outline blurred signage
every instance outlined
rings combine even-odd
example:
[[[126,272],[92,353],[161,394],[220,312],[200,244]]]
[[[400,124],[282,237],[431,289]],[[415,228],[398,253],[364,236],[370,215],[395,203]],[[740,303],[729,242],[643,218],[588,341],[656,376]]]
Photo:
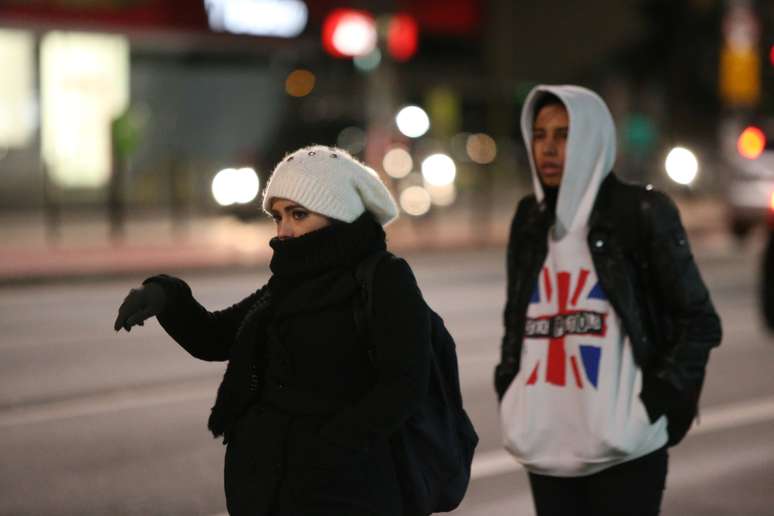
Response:
[[[3,79],[0,83],[0,149],[23,147],[29,142],[35,127],[33,82],[34,72],[34,38],[30,32],[11,30],[0,30],[0,61],[3,67]]]
[[[62,187],[96,188],[107,184],[111,171],[111,122],[126,110],[129,100],[129,44],[125,37],[87,33],[64,32],[51,32],[42,37],[40,53],[42,113],[42,154],[52,179]]]
[[[746,107],[758,105],[761,94],[761,60],[758,46],[759,42],[760,28],[755,13],[751,7],[743,3],[732,4],[726,14],[723,23],[724,42],[721,51],[719,69],[719,79],[720,95],[729,106]]]
[[[60,6],[74,8],[112,8],[144,3],[148,3],[149,0],[5,0],[5,3],[12,4],[39,6],[49,6],[53,4]]]
[[[422,33],[443,36],[475,36],[479,35],[483,25],[483,15],[487,3],[479,0],[395,0],[395,9],[410,14],[415,18]]]
[[[207,17],[202,0],[0,0],[0,22],[23,27],[37,27],[42,24],[47,27],[55,27],[60,30],[75,29],[86,26],[90,28],[98,27],[105,31],[115,28],[120,30],[124,28],[165,30],[208,31]]]
[[[78,27],[85,24],[104,28],[115,27],[121,28],[125,27],[166,30],[201,31],[212,30],[204,0],[0,0],[0,21],[22,26],[34,25],[39,23],[54,24],[59,28]],[[478,0],[395,0],[389,3],[389,11],[407,13],[416,21],[419,31],[430,36],[453,37],[474,37],[481,34],[485,2]],[[309,23],[316,24],[322,22],[332,10],[352,3],[339,0],[317,0],[306,2],[299,0],[250,1],[222,0],[214,4],[243,3],[254,13],[269,12],[263,10],[253,11],[250,5],[273,4],[281,7],[284,16],[288,8],[285,4],[302,4],[308,12]],[[365,8],[381,4],[377,2],[357,2]],[[261,19],[250,19],[253,24],[262,24]],[[375,10],[379,14],[383,14],[382,10]],[[248,12],[250,18],[254,17]]]
[[[307,2],[312,22],[323,21],[335,9],[348,8],[368,10],[377,17],[391,13],[402,13],[410,16],[416,22],[418,30],[424,35],[446,37],[475,37],[480,35],[483,24],[483,17],[487,3],[480,0],[393,0],[388,2],[327,0],[316,0]]]
[[[298,36],[306,27],[308,19],[308,10],[306,4],[299,0],[205,0],[205,7],[207,12],[210,28],[215,31],[258,36],[269,36],[289,38]]]

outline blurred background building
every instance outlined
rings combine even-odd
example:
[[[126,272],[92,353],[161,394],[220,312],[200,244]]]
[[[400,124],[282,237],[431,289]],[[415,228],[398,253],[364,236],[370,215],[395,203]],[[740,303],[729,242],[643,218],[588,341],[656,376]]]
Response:
[[[227,213],[250,219],[259,213],[253,199],[282,155],[302,145],[316,143],[343,146],[385,175],[407,214],[424,218],[451,206],[473,210],[484,223],[498,205],[512,209],[520,189],[528,188],[526,160],[517,122],[525,95],[535,83],[578,83],[598,90],[611,106],[619,131],[620,151],[617,173],[626,178],[684,192],[715,194],[727,191],[727,182],[751,159],[738,152],[738,138],[750,124],[764,128],[774,109],[774,3],[748,0],[599,0],[591,2],[558,1],[548,10],[538,1],[478,0],[3,0],[0,4],[0,175],[0,211],[42,215],[52,237],[67,214],[105,215],[117,239],[128,216],[168,217],[183,224],[189,216]],[[669,177],[664,160],[674,146],[689,151],[673,158]],[[732,215],[728,219],[742,232],[749,218]]]

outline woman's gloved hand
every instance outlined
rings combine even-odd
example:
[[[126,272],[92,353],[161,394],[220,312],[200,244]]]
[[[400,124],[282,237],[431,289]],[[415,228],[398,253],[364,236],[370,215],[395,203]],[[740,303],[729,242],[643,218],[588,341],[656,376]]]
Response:
[[[137,325],[142,325],[145,320],[162,312],[166,303],[166,296],[163,286],[153,282],[149,282],[139,288],[131,289],[129,293],[119,308],[118,314],[114,324],[114,330],[118,331],[123,327],[126,331],[130,331],[131,327]]]

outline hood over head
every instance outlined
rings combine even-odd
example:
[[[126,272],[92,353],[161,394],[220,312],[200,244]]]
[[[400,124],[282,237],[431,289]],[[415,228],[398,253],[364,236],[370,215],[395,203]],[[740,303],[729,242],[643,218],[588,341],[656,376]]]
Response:
[[[590,89],[572,85],[537,85],[529,94],[524,104],[521,116],[521,128],[529,159],[536,198],[540,203],[545,196],[532,153],[532,139],[536,105],[547,92],[557,96],[568,110],[569,129],[565,152],[565,163],[556,206],[556,223],[554,229],[554,238],[561,239],[568,233],[586,225],[598,191],[603,180],[611,171],[616,157],[616,132],[611,113],[602,99]]]

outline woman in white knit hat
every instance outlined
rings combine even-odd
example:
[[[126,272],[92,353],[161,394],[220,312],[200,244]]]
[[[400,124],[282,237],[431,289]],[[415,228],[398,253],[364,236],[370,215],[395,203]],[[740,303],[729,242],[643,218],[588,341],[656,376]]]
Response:
[[[207,425],[226,442],[225,485],[228,509],[231,515],[356,516],[402,516],[400,488],[387,439],[416,408],[430,371],[430,318],[407,262],[392,256],[379,262],[373,282],[373,326],[370,348],[359,337],[352,310],[361,292],[353,273],[366,257],[386,250],[384,227],[398,216],[394,200],[375,172],[339,149],[314,145],[294,152],[277,165],[264,194],[263,207],[276,221],[277,237],[272,239],[271,280],[252,295],[224,310],[209,312],[193,298],[189,286],[181,280],[164,274],[146,279],[141,288],[131,291],[120,308],[114,329],[129,329],[154,314],[168,334],[196,358],[229,362]]]

